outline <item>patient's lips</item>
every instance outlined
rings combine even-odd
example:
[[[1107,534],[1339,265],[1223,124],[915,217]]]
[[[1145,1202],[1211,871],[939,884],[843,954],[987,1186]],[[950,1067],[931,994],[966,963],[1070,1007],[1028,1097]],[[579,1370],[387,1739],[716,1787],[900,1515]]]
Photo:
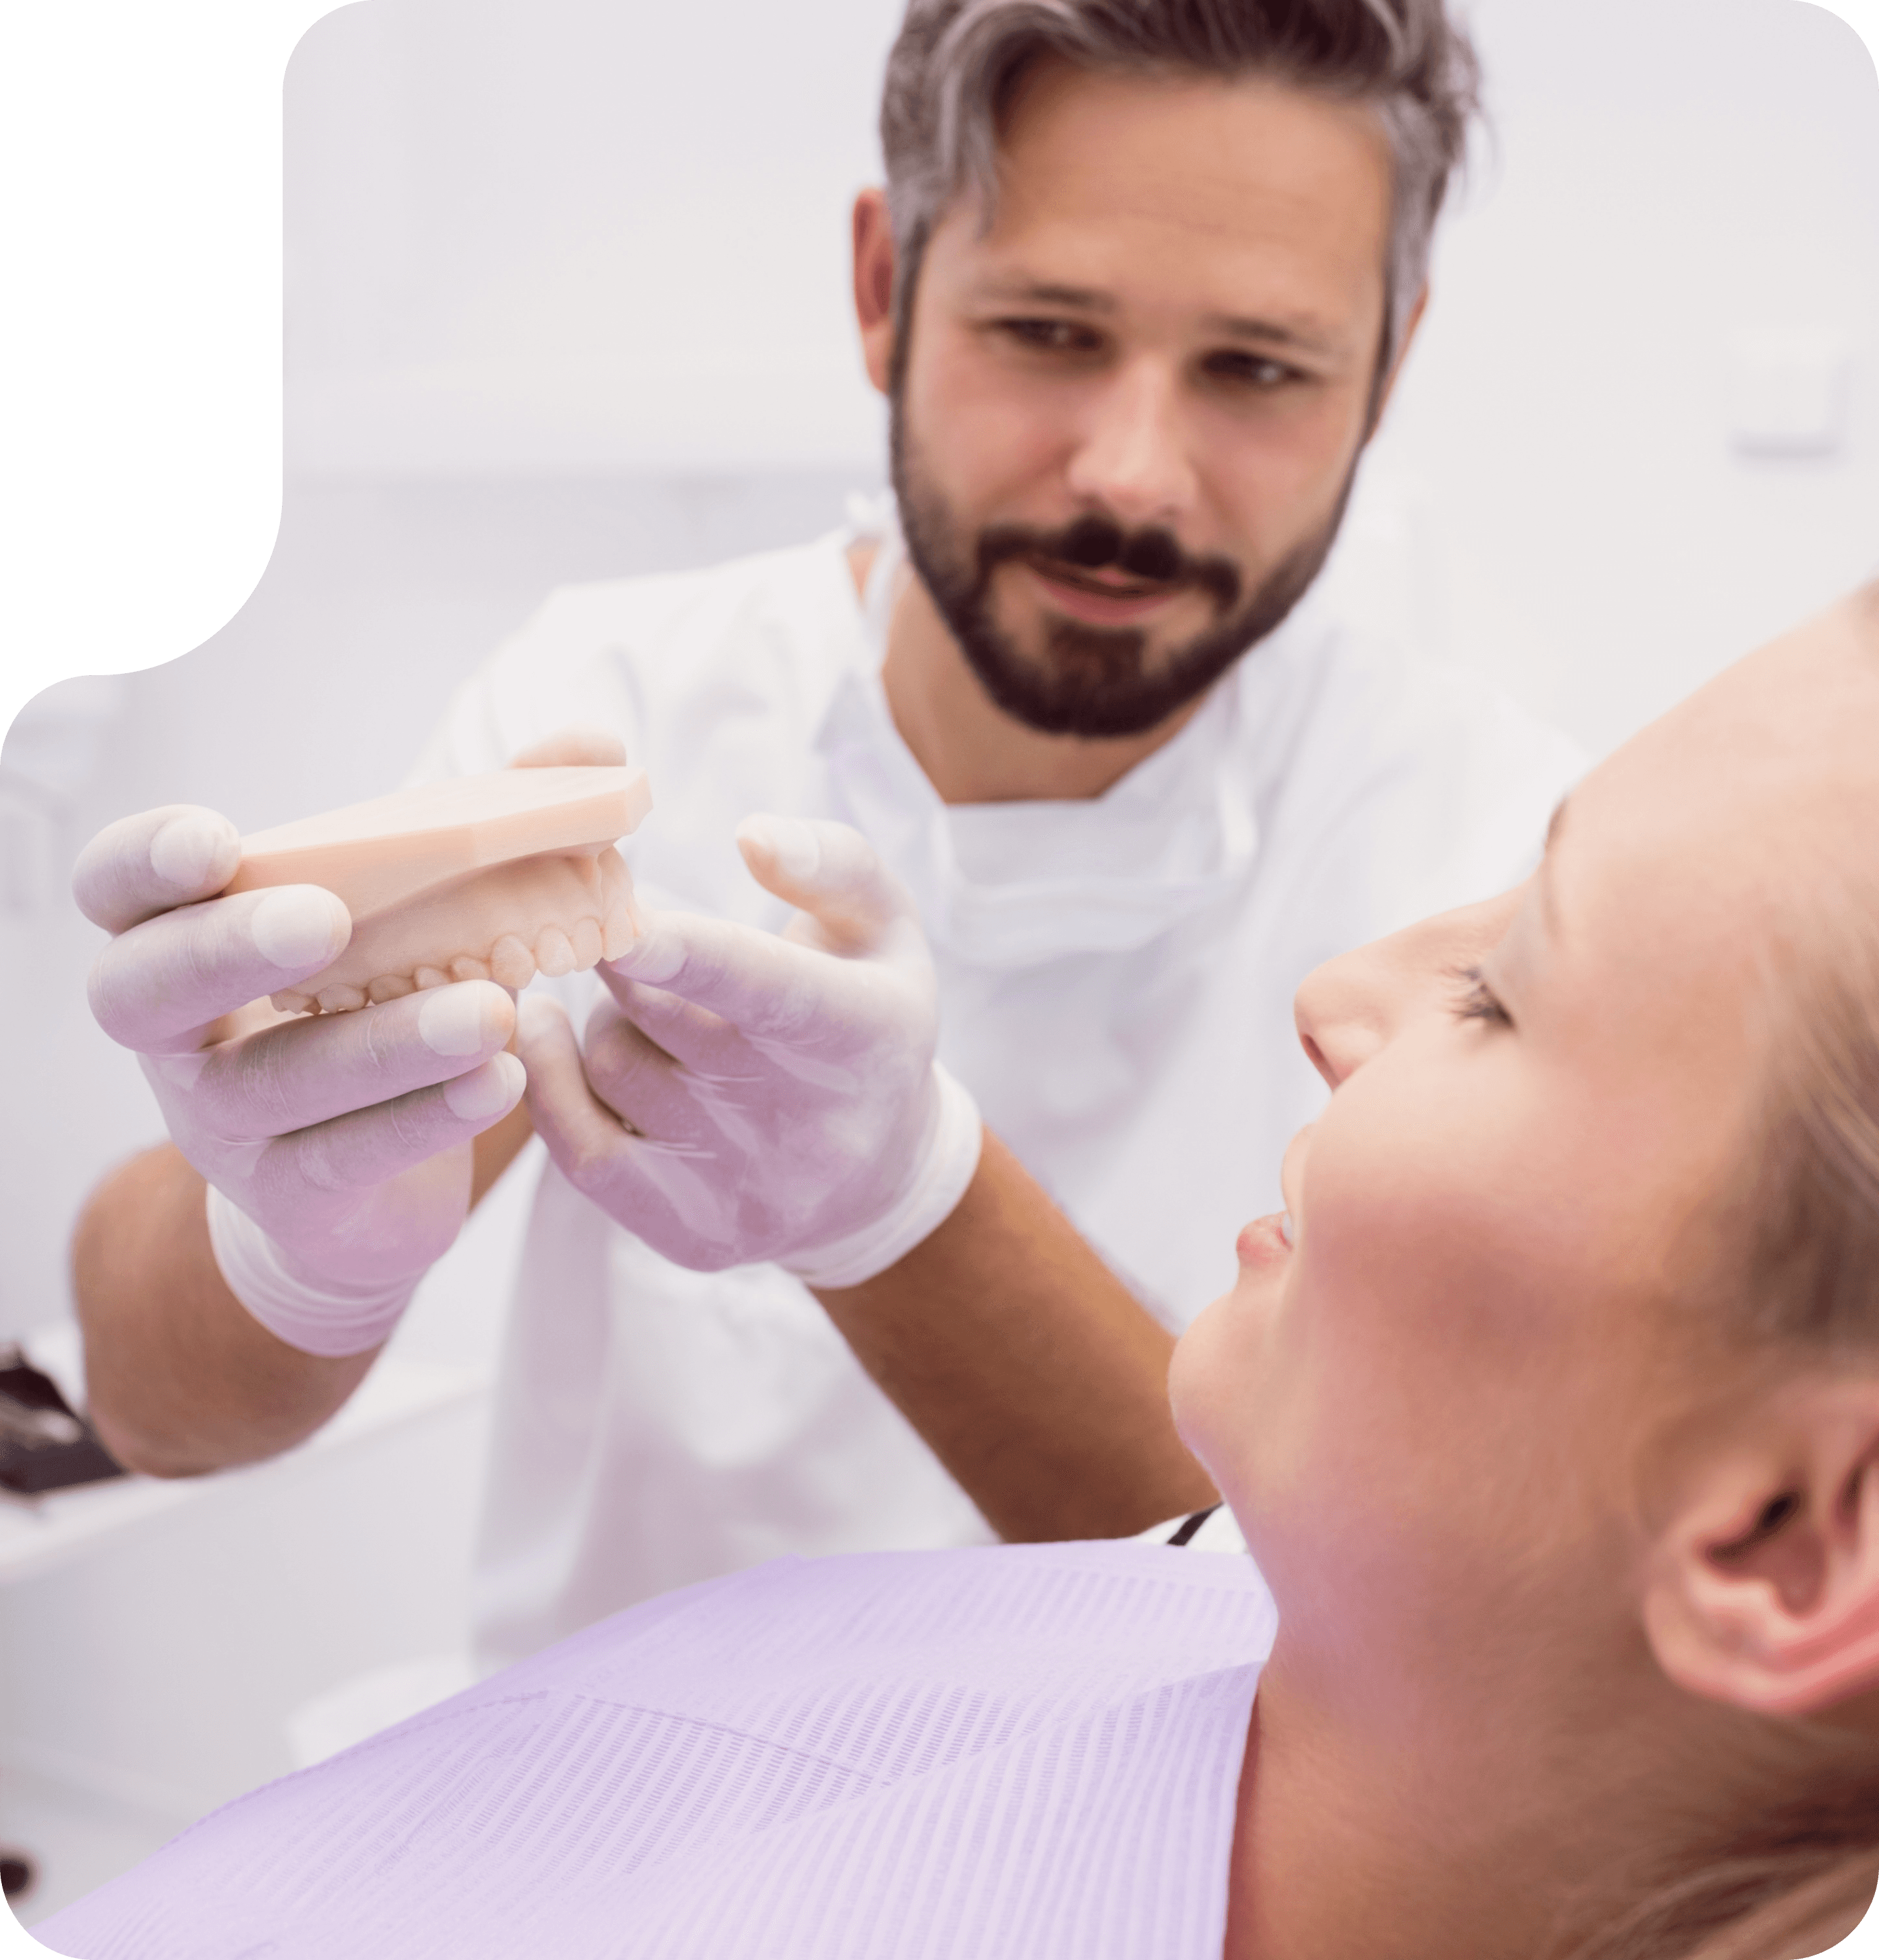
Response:
[[[1287,1208],[1256,1220],[1242,1229],[1235,1247],[1242,1266],[1250,1268],[1281,1265],[1293,1255],[1298,1230],[1293,1210],[1314,1124],[1307,1124],[1293,1135],[1281,1166],[1280,1187]]]
[[[1289,1232],[1289,1214],[1272,1214],[1256,1220],[1243,1228],[1236,1242],[1236,1252],[1242,1266],[1253,1270],[1281,1265],[1291,1257],[1292,1248]]]

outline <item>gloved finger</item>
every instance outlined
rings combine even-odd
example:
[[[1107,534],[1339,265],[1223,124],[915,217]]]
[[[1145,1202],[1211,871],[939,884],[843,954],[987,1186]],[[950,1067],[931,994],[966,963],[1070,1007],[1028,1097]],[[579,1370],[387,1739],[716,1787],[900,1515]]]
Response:
[[[492,982],[449,985],[351,1013],[291,1020],[196,1054],[146,1058],[153,1080],[191,1092],[193,1122],[199,1128],[231,1140],[260,1139],[287,1134],[467,1074],[502,1049],[514,1029],[515,1013],[512,997]]]
[[[588,1080],[571,1025],[560,1004],[546,995],[530,994],[518,1003],[516,1048],[527,1071],[529,1108],[535,1130],[543,1138],[552,1159],[578,1189],[585,1190],[610,1159],[624,1149],[630,1134],[616,1114],[595,1096]]]
[[[708,1141],[652,1139],[629,1129],[591,1093],[568,1020],[557,1003],[544,996],[530,994],[519,1004],[518,1043],[528,1064],[530,1114],[553,1161],[572,1186],[649,1245],[696,1270],[718,1270],[742,1258],[735,1202],[727,1203],[724,1162]]]
[[[665,1053],[696,1070],[712,1073],[735,1064],[747,1046],[742,1034],[722,1017],[664,990],[632,979],[603,965],[597,969],[622,1013]],[[594,1024],[591,1020],[584,1050],[591,1045]]]
[[[627,1128],[642,1136],[674,1143],[708,1138],[720,1132],[713,1113],[722,1104],[727,1085],[718,1079],[699,1075],[653,1042],[610,1002],[603,1002],[590,1017],[581,1049],[584,1074],[592,1094]]]
[[[263,1203],[250,1186],[244,1204],[264,1215],[260,1221],[279,1246],[298,1253],[309,1270],[342,1281],[382,1281],[400,1274],[419,1275],[454,1244],[470,1208],[474,1169],[474,1141],[456,1143],[365,1189],[316,1195],[302,1182],[291,1184],[291,1195],[277,1207]]]
[[[819,925],[827,950],[849,954],[868,953],[879,945],[895,922],[917,916],[910,893],[887,869],[868,842],[851,826],[830,820],[796,819],[760,814],[746,818],[736,832],[739,848],[753,877],[767,889],[799,908]]]
[[[274,1139],[257,1162],[251,1181],[264,1211],[272,1204],[293,1204],[307,1191],[348,1194],[374,1187],[484,1131],[515,1107],[527,1087],[524,1065],[514,1055],[503,1052],[462,1077]]]
[[[212,896],[232,879],[240,860],[240,837],[231,822],[216,812],[196,806],[168,805],[120,819],[98,832],[79,854],[72,875],[73,896],[80,909],[91,921],[116,934],[164,912]]]
[[[126,1046],[146,1053],[186,1052],[199,1045],[207,1026],[222,1015],[314,974],[336,959],[351,937],[351,918],[339,898],[317,886],[294,884],[249,892],[167,912],[130,928],[105,947],[92,969],[88,990],[93,1013],[106,1033]]]
[[[623,766],[626,759],[624,743],[616,733],[591,725],[576,724],[556,731],[514,756],[507,766],[514,768],[556,766]]]
[[[888,1005],[882,985],[890,977],[873,969],[873,963],[845,960],[740,924],[662,910],[648,914],[642,936],[616,961],[603,963],[600,972],[653,986],[719,1017],[747,1036],[788,1042],[858,1032]]]

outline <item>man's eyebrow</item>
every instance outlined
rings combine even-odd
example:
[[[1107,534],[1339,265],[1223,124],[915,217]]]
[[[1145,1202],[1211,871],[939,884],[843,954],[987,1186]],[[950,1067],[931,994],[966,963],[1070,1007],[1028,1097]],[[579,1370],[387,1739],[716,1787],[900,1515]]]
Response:
[[[1546,836],[1545,848],[1549,852],[1556,846],[1563,831],[1569,805],[1570,798],[1562,798],[1556,807],[1550,818]]]
[[[1066,307],[1079,310],[1111,314],[1120,310],[1115,297],[1100,290],[1019,277],[989,280],[976,288],[976,295],[982,299]]]
[[[1202,323],[1208,331],[1228,338],[1295,348],[1304,352],[1330,355],[1339,350],[1336,336],[1307,320],[1293,322],[1254,317],[1215,315],[1207,317]]]

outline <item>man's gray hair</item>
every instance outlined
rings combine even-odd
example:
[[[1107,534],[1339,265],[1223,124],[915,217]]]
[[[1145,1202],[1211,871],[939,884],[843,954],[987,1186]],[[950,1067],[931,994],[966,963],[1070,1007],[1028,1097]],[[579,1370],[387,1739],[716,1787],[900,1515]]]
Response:
[[[1336,98],[1373,106],[1393,151],[1394,175],[1383,366],[1388,370],[1425,282],[1433,230],[1478,104],[1479,65],[1465,32],[1447,17],[1443,0],[912,0],[887,65],[881,119],[890,221],[897,251],[896,309],[903,345],[919,266],[935,225],[962,192],[975,195],[989,223],[997,195],[997,126],[1022,70],[1037,56],[1053,52],[1080,65],[1108,71],[1266,75]]]

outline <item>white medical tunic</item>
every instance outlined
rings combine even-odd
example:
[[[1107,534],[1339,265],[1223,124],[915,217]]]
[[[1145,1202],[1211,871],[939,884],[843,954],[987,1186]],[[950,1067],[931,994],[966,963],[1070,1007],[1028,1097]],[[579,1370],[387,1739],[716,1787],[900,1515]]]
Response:
[[[732,836],[754,810],[843,819],[863,831],[916,896],[939,971],[941,1058],[976,1095],[986,1118],[1148,1309],[1177,1330],[1232,1282],[1240,1226],[1276,1206],[1282,1150],[1324,1098],[1292,1031],[1293,991],[1320,961],[1433,912],[1492,896],[1531,870],[1551,809],[1584,766],[1576,750],[1487,686],[1351,634],[1314,597],[1233,670],[1175,738],[1094,800],[945,807],[895,730],[878,676],[900,547],[889,517],[865,601],[857,598],[843,533],[709,570],[562,589],[458,692],[419,773],[478,773],[570,722],[615,729],[651,778],[655,807],[627,850],[645,899],[780,929],[788,911],[750,880]],[[768,1265],[700,1275],[673,1266],[574,1192],[550,1166],[542,1172],[501,1360],[477,1594],[480,1659],[502,1665],[641,1599],[782,1554],[960,1545],[991,1538],[977,1510],[861,1367],[801,1284]]]

